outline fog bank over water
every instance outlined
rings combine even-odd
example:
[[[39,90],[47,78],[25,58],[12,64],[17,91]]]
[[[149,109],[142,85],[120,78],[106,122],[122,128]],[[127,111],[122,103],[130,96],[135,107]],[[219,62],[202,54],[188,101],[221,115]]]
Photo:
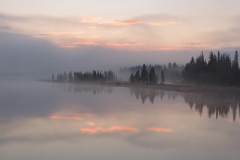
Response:
[[[175,62],[179,64],[184,64],[189,61],[191,57],[199,55],[202,51],[135,51],[119,49],[107,48],[96,46],[82,46],[81,48],[71,49],[61,48],[46,40],[41,39],[22,34],[9,33],[5,32],[0,32],[0,36],[5,38],[0,38],[0,75],[10,75],[14,74],[19,75],[27,75],[36,78],[49,78],[52,73],[75,71],[107,70],[111,69],[116,72],[120,69],[120,67],[137,65],[145,63],[150,64],[166,64],[169,62]],[[227,52],[233,54],[237,48],[227,48],[223,49],[220,49],[220,52]],[[209,51],[204,51],[205,55],[205,58],[208,58]]]

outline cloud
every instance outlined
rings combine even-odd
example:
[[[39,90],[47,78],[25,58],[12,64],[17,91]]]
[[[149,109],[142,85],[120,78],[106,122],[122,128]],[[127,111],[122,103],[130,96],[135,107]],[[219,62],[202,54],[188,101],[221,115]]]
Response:
[[[78,35],[83,33],[85,32],[48,32],[45,34],[52,35]]]
[[[63,48],[67,48],[72,49],[77,47],[75,46],[68,45],[64,45],[60,47]]]
[[[173,132],[173,129],[169,128],[148,128],[146,129],[147,131],[158,132],[171,133]]]
[[[89,39],[95,39],[99,37],[97,36],[76,36],[76,38]]]
[[[198,45],[202,45],[204,43],[181,43],[184,45],[195,45],[193,46]]]
[[[75,17],[52,17],[35,15],[31,16],[23,16],[4,14],[0,13],[0,25],[1,21],[8,26],[10,26],[13,32],[22,33],[48,40],[61,47],[62,48],[78,48],[75,43],[81,39],[94,39],[99,38],[98,42],[89,43],[87,40],[80,45],[88,45],[110,47],[114,47],[127,49],[132,50],[139,50],[145,45],[145,50],[152,44],[154,48],[159,47],[159,40],[163,46],[165,39],[164,35],[163,31],[154,29],[156,27],[151,27],[151,25],[147,25],[147,22],[137,18],[132,18],[125,20],[111,19],[103,18],[99,18],[95,17],[82,19]],[[112,33],[122,33],[113,35]],[[94,28],[94,30],[90,30],[90,28]],[[101,42],[105,42],[105,44],[101,44]]]
[[[103,70],[107,70],[111,68],[118,71],[119,68],[123,66],[131,66],[132,64],[155,63],[164,63],[172,61],[176,61],[178,63],[186,63],[189,59],[189,55],[199,55],[202,51],[190,51],[188,49],[178,50],[182,48],[171,46],[164,47],[151,46],[147,46],[143,43],[131,42],[101,42],[98,38],[99,42],[89,41],[79,41],[81,42],[74,41],[70,43],[60,43],[55,45],[49,41],[42,38],[38,38],[24,34],[0,32],[0,37],[5,37],[0,39],[0,74],[31,74],[36,79],[40,79],[49,78],[52,74],[61,73],[64,71],[87,71],[96,69]],[[223,52],[229,52],[226,48]]]
[[[169,14],[146,14],[144,15],[140,15],[132,18],[137,19],[138,19],[142,21],[148,22],[150,21],[154,21],[158,22],[161,21],[166,22],[166,21],[170,22],[175,21],[173,22],[177,21],[180,21],[184,19],[177,16]]]
[[[49,117],[50,119],[61,120],[66,120],[77,121],[81,121],[83,118],[76,116],[60,116],[54,115]]]
[[[87,28],[92,29],[98,28],[95,26],[90,26]]]
[[[90,23],[97,22],[101,20],[101,18],[93,17],[89,18],[86,18],[81,21],[82,22],[86,23]]]
[[[0,26],[0,30],[7,30],[11,29],[11,27],[5,26]]]
[[[227,28],[229,29],[224,29],[212,30],[201,34],[202,39],[205,39],[205,43],[208,44],[215,44],[211,46],[211,48],[216,49],[226,48],[230,47],[234,47],[239,46],[240,40],[240,29],[234,26],[235,27]]]
[[[131,127],[117,126],[113,126],[109,128],[103,128],[99,127],[93,128],[81,128],[80,130],[82,133],[93,134],[111,133],[120,132],[128,132],[133,133],[138,132],[140,131],[136,128]]]
[[[125,47],[126,50],[126,47],[139,46],[143,45],[141,44],[143,43],[113,43],[97,42],[76,42],[72,44],[77,45],[81,45],[94,46],[98,46],[109,47],[113,47],[120,48]]]
[[[151,25],[158,26],[167,25],[171,25],[176,24],[181,22],[149,22],[146,24]]]
[[[114,21],[113,24],[116,25],[132,25],[139,24],[142,22],[138,20],[126,20],[124,21]]]

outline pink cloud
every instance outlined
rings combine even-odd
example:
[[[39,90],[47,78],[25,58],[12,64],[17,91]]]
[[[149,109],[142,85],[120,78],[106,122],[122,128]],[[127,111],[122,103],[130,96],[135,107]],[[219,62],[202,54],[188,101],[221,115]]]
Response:
[[[86,18],[81,21],[82,22],[87,23],[91,23],[96,22],[102,20],[100,18],[92,17],[90,18]]]
[[[72,48],[76,48],[76,46],[66,45],[65,46],[61,46],[61,48],[67,48],[71,49]]]
[[[202,43],[181,43],[184,45],[190,45],[194,46],[198,45],[202,45]]]
[[[90,39],[94,39],[99,37],[96,36],[77,36],[77,38]]]
[[[166,22],[160,21],[162,22],[149,22],[146,24],[151,25],[159,26],[164,25],[170,25],[179,23],[181,22]]]
[[[107,46],[138,46],[143,44],[141,43],[111,43],[97,42],[76,42],[72,44],[77,45],[92,45]]]
[[[131,25],[140,24],[141,22],[142,21],[134,20],[126,20],[124,21],[114,21],[113,24],[116,25]]]
[[[47,34],[54,35],[75,35],[85,33],[83,32],[47,32]]]

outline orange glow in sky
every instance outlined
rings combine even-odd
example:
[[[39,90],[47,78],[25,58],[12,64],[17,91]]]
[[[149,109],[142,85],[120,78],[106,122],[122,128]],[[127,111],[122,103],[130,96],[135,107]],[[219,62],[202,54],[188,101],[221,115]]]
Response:
[[[62,48],[79,48],[77,47],[67,47],[79,42],[79,39],[98,39],[97,41],[89,42],[86,40],[81,42],[83,45],[107,47],[112,44],[116,44],[120,43],[125,44],[129,43],[140,44],[144,47],[128,46],[124,45],[126,50],[147,50],[153,48],[160,48],[156,50],[163,48],[178,48],[183,44],[202,44],[201,46],[191,45],[191,47],[180,47],[180,50],[189,50],[216,49],[227,47],[234,47],[239,46],[240,41],[239,22],[239,18],[240,12],[239,8],[240,0],[232,0],[227,2],[223,1],[196,1],[193,3],[189,3],[189,0],[157,1],[132,0],[127,2],[127,8],[124,1],[110,1],[105,0],[99,1],[74,1],[74,3],[70,3],[66,1],[59,1],[52,5],[52,1],[42,0],[45,6],[52,6],[50,9],[43,8],[29,0],[22,4],[16,5],[15,0],[2,0],[3,5],[0,5],[0,17],[2,17],[2,25],[7,27],[0,27],[10,33],[14,33],[25,34],[30,36],[43,38],[48,40]],[[223,12],[216,12],[216,10],[220,10],[224,8],[231,8],[231,10],[226,10]],[[98,4],[103,7],[93,7],[93,4]],[[72,9],[65,9],[70,4]],[[111,32],[120,33],[112,35]],[[100,42],[106,43],[102,46]],[[61,45],[56,43],[61,41]]]

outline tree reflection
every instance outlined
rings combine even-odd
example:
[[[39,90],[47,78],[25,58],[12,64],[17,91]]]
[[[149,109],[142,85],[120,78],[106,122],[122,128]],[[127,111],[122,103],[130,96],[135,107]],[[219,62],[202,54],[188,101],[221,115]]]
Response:
[[[98,94],[103,93],[107,93],[111,94],[113,91],[113,87],[111,86],[95,85],[89,85],[85,84],[81,85],[70,84],[66,85],[67,84],[58,83],[57,86],[58,89],[63,89],[61,90],[67,91],[71,93],[91,93],[95,95]]]
[[[231,94],[227,93],[185,93],[173,91],[169,91],[156,89],[141,88],[133,87],[129,87],[129,90],[132,96],[139,100],[139,98],[144,105],[148,99],[152,104],[156,102],[156,98],[163,99],[165,98],[174,100],[178,97],[182,97],[187,104],[189,104],[190,108],[196,110],[201,117],[203,111],[206,107],[208,116],[210,118],[215,115],[216,119],[220,118],[227,118],[231,111],[233,117],[233,121],[235,121],[237,116],[237,108],[239,111],[239,118],[240,116],[240,111],[239,106],[240,94],[235,93]],[[95,95],[103,93],[107,93],[112,94],[114,87],[112,86],[97,85],[75,84],[71,84],[65,85],[67,84],[58,83],[57,88],[67,91],[71,93],[91,93]]]
[[[232,110],[233,118],[234,122],[236,119],[237,109],[239,106],[239,101],[240,95],[236,94],[227,94],[222,93],[220,94],[200,93],[196,93],[192,94],[183,94],[183,95],[185,102],[189,104],[190,108],[194,108],[193,107],[195,103],[195,107],[196,111],[198,111],[200,115],[202,114],[202,110],[205,105],[207,108],[209,118],[213,116],[215,113],[217,119],[219,116],[223,118],[228,117],[229,112]],[[239,115],[240,117],[240,113],[239,111]]]
[[[190,108],[192,109],[194,108],[199,114],[201,117],[204,107],[208,108],[207,109],[208,117],[210,118],[215,115],[217,120],[218,117],[225,118],[227,118],[230,112],[231,111],[233,115],[233,121],[237,120],[236,119],[237,114],[237,110],[239,107],[239,103],[240,95],[235,93],[231,94],[223,93],[185,93],[170,91],[168,91],[153,89],[133,88],[129,88],[131,95],[135,96],[137,100],[141,98],[143,104],[145,103],[147,99],[153,104],[156,97],[158,97],[162,99],[166,96],[169,99],[174,99],[179,96],[183,97],[186,103],[189,104]],[[239,118],[240,116],[240,108],[239,110]]]
[[[161,97],[159,98],[163,99],[163,97],[167,96],[169,100],[170,99],[173,99],[173,101],[176,97],[181,95],[181,93],[180,92],[168,91],[163,90],[151,89],[136,88],[132,87],[134,88],[129,88],[131,95],[134,95],[138,101],[139,98],[141,98],[143,104],[145,103],[148,98],[149,100],[153,105],[155,97]]]

